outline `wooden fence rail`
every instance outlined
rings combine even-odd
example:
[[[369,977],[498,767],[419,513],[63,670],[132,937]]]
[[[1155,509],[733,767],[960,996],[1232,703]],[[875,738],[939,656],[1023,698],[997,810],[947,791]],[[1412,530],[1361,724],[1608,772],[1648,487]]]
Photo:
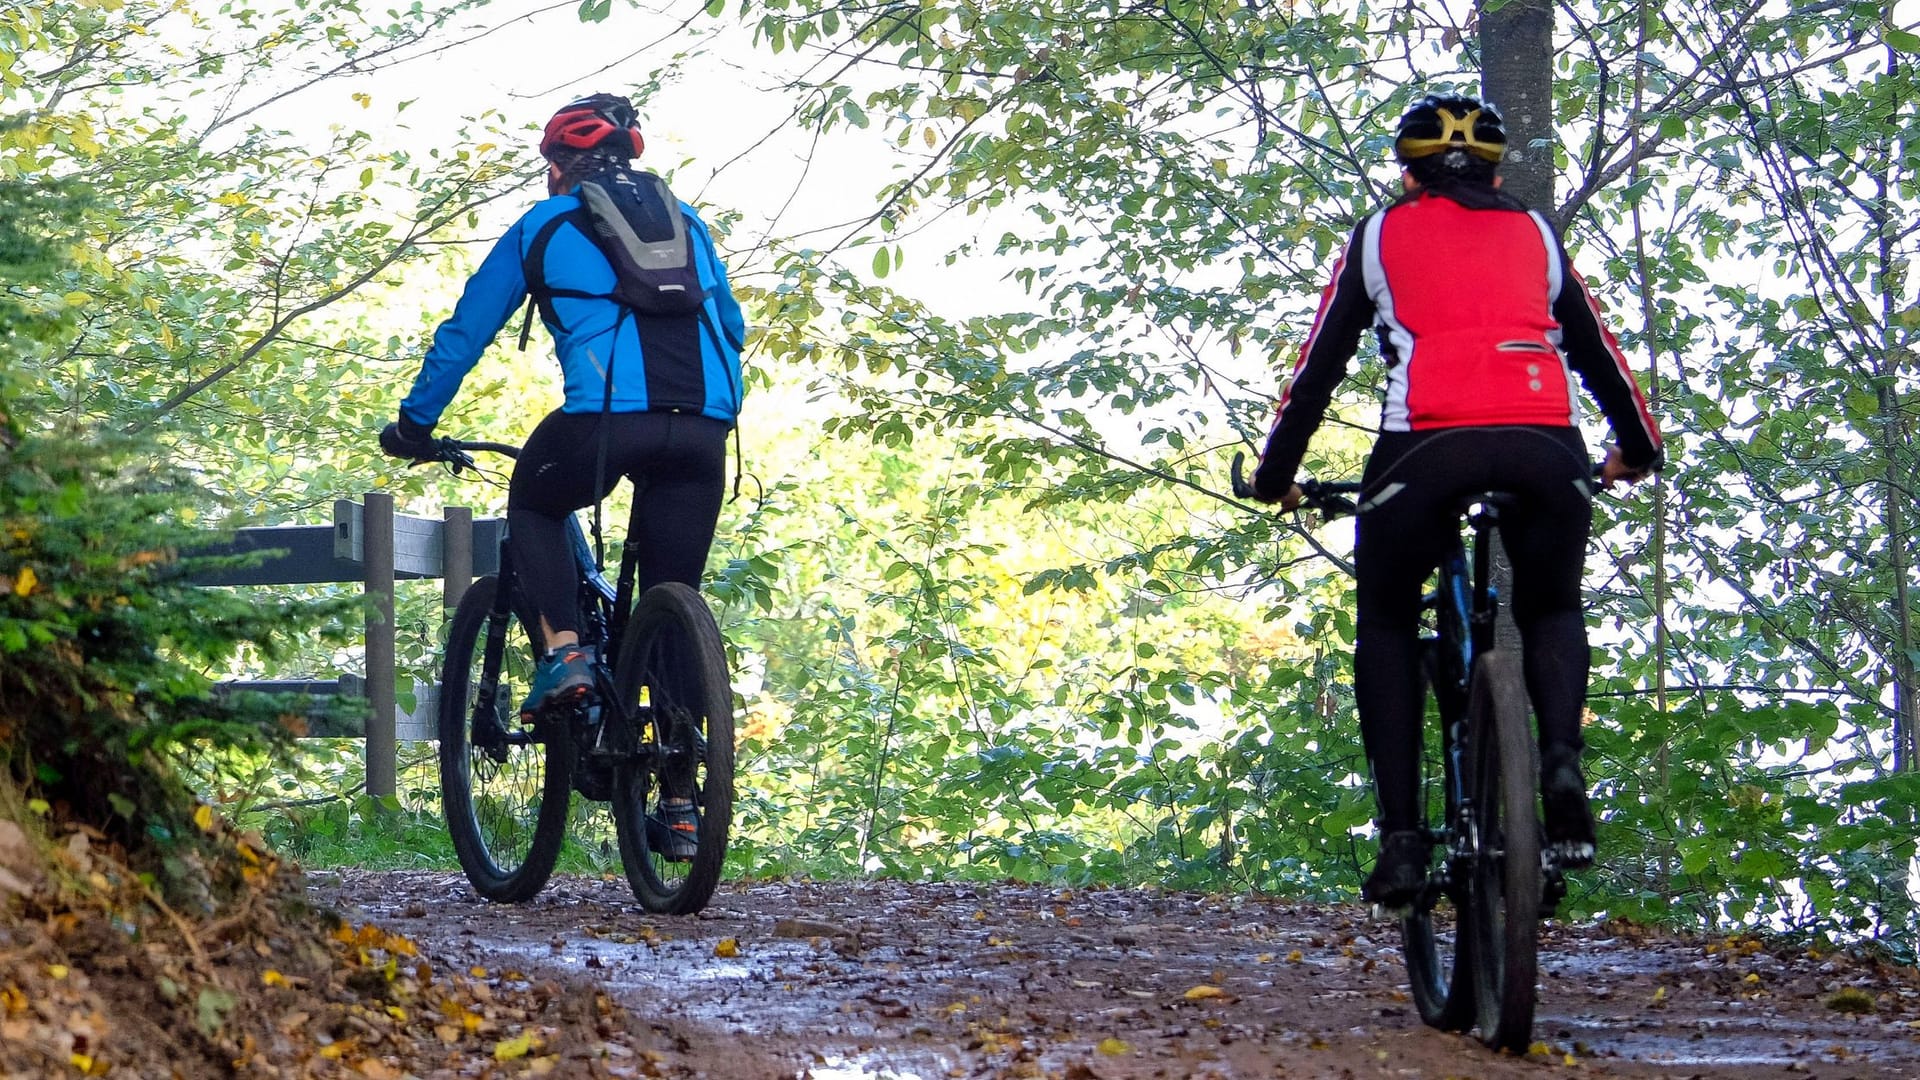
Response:
[[[503,520],[474,518],[467,507],[446,507],[440,520],[396,514],[392,495],[372,492],[361,502],[335,501],[332,526],[291,525],[240,529],[230,541],[198,550],[195,555],[267,554],[250,565],[212,571],[195,579],[196,585],[217,586],[361,582],[369,600],[365,628],[365,675],[301,680],[257,680],[223,683],[226,690],[254,690],[365,697],[371,710],[363,733],[324,727],[310,735],[364,735],[367,789],[373,796],[392,796],[397,788],[397,741],[434,739],[438,682],[423,686],[411,711],[399,711],[395,670],[394,591],[396,580],[442,579],[444,608],[453,610],[475,576],[496,572]]]

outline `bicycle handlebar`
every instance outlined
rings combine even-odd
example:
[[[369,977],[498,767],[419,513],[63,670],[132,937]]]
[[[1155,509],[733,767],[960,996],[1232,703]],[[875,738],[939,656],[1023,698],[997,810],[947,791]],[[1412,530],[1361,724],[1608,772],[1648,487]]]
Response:
[[[488,441],[471,441],[448,437],[433,439],[433,453],[412,460],[414,465],[439,463],[446,464],[455,474],[478,467],[469,451],[481,451],[498,453],[510,458],[517,458],[520,448],[510,444]]]
[[[1354,481],[1322,481],[1308,479],[1297,482],[1303,496],[1300,506],[1319,511],[1325,520],[1356,514],[1357,506],[1348,496],[1360,492],[1362,484]],[[1235,452],[1231,468],[1231,481],[1233,494],[1241,498],[1258,498],[1253,485],[1244,475],[1244,452]]]

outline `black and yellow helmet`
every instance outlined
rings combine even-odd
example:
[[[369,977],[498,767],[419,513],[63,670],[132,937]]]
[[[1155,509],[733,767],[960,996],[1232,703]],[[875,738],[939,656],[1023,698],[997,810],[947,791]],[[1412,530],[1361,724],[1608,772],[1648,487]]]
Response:
[[[1471,97],[1456,95],[1427,95],[1415,103],[1400,119],[1394,147],[1397,160],[1404,165],[1438,155],[1458,156],[1458,165],[1445,171],[1467,171],[1469,156],[1497,166],[1504,157],[1507,141],[1502,120],[1494,109]]]

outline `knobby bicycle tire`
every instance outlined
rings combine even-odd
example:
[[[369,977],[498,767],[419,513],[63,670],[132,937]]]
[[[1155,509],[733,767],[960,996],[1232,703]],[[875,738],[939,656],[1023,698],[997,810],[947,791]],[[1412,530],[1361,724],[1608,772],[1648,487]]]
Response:
[[[1464,1031],[1472,1027],[1476,1018],[1471,934],[1464,913],[1470,910],[1465,893],[1472,885],[1464,865],[1442,865],[1441,874],[1427,896],[1401,919],[1401,933],[1411,995],[1425,1024],[1445,1031]],[[1423,646],[1421,667],[1422,697],[1432,708],[1425,721],[1425,747],[1422,764],[1424,820],[1436,837],[1450,836],[1457,809],[1450,795],[1452,788],[1447,751],[1447,727],[1461,709],[1457,703],[1450,709],[1441,704],[1435,683],[1438,660],[1433,643]],[[1453,854],[1443,845],[1440,855],[1444,864]]]
[[[565,835],[571,792],[571,747],[567,734],[546,720],[531,728],[521,723],[516,709],[527,691],[534,664],[533,645],[520,615],[510,614],[497,649],[498,683],[492,718],[504,738],[476,746],[475,725],[483,721],[477,696],[488,654],[490,618],[498,586],[496,576],[478,578],[465,593],[452,621],[445,653],[439,700],[438,732],[443,811],[460,864],[476,891],[492,901],[515,902],[529,899],[541,889],[551,875]]]
[[[637,899],[648,911],[664,914],[691,914],[704,908],[718,884],[726,853],[734,792],[734,732],[732,695],[723,642],[711,612],[696,590],[678,582],[648,588],[633,608],[615,670],[619,707],[626,714],[637,745],[634,755],[616,774],[612,809],[624,870]],[[693,853],[681,857],[671,851],[677,840],[658,813],[657,799],[664,791],[692,796],[698,815]]]
[[[1528,701],[1518,656],[1496,648],[1476,660],[1469,704],[1470,738],[1475,759],[1473,785],[1480,841],[1472,890],[1475,992],[1480,1038],[1490,1047],[1524,1053],[1530,1044],[1536,1000],[1538,918],[1542,893],[1541,832],[1538,817],[1538,775]]]

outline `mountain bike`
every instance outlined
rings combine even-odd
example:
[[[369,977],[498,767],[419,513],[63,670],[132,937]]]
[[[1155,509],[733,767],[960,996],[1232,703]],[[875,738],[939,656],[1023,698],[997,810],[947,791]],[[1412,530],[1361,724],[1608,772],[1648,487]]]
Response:
[[[1436,589],[1422,600],[1429,627],[1422,638],[1420,672],[1428,713],[1422,762],[1423,836],[1441,852],[1418,899],[1399,918],[1412,996],[1424,1023],[1447,1031],[1475,1030],[1487,1046],[1524,1053],[1529,1045],[1536,1000],[1538,925],[1565,895],[1565,871],[1545,850],[1539,804],[1539,771],[1530,704],[1518,655],[1496,647],[1494,630],[1501,601],[1491,584],[1494,530],[1513,496],[1492,491],[1469,495],[1456,506],[1472,542],[1457,531],[1438,568]],[[1357,483],[1302,481],[1303,505],[1330,518],[1356,513]],[[1232,468],[1233,492],[1242,499],[1254,495],[1242,472],[1244,455],[1236,453]]]
[[[580,642],[595,654],[593,689],[576,704],[519,715],[539,657],[537,618],[520,588],[504,535],[496,574],[474,580],[455,611],[445,649],[437,719],[443,808],[461,866],[477,892],[491,900],[517,903],[535,896],[551,876],[565,837],[572,792],[609,804],[625,875],[642,907],[660,914],[690,914],[706,906],[718,882],[727,847],[734,788],[732,696],[722,637],[700,593],[682,583],[655,584],[634,601],[638,551],[626,543],[616,584],[607,581],[575,516],[567,525],[578,576]],[[471,450],[517,456],[517,448],[504,444],[441,439],[435,458],[457,472],[476,469]],[[666,799],[691,800],[695,822],[691,833],[674,829],[659,808]]]

